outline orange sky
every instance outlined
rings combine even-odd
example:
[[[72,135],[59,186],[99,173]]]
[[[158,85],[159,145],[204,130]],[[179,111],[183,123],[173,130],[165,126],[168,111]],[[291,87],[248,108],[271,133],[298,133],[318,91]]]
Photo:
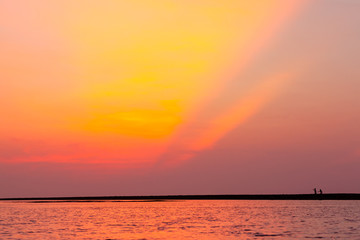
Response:
[[[137,0],[128,2],[111,0],[104,2],[92,0],[50,2],[42,0],[28,2],[4,0],[0,4],[0,114],[0,163],[7,164],[35,163],[81,165],[86,169],[101,165],[101,169],[116,169],[123,171],[134,169],[175,168],[193,161],[208,151],[215,151],[227,138],[245,126],[255,130],[246,136],[248,140],[257,139],[256,149],[249,146],[247,151],[255,153],[260,146],[265,149],[277,144],[291,149],[298,146],[293,137],[298,137],[317,146],[324,139],[320,135],[335,131],[345,139],[354,139],[356,131],[351,130],[352,121],[360,116],[356,107],[359,99],[355,93],[359,72],[354,64],[359,57],[356,42],[360,35],[355,29],[357,2],[350,0],[342,2],[343,10],[337,9],[336,1],[313,3],[304,0],[240,1],[159,1]],[[283,126],[275,132],[273,115],[284,115],[276,123]],[[232,149],[238,140],[227,142],[226,149]],[[359,148],[355,148],[347,156],[358,156]],[[262,114],[266,115],[259,124],[256,119]],[[297,118],[291,118],[297,111],[303,113]],[[346,17],[343,12],[344,8],[350,11]],[[356,49],[347,50],[352,43]],[[348,129],[340,134],[343,125]],[[338,83],[334,76],[342,77]],[[273,140],[266,141],[271,134]]]
[[[2,59],[4,82],[3,90],[8,97],[3,109],[6,116],[2,125],[4,138],[15,138],[21,141],[29,141],[29,152],[33,141],[43,142],[56,151],[49,155],[38,156],[34,153],[11,161],[85,161],[116,162],[127,165],[139,162],[156,161],[157,156],[165,151],[169,141],[178,128],[192,120],[202,104],[209,104],[206,100],[237,74],[245,63],[271,40],[271,35],[302,6],[299,2],[271,1],[259,4],[236,1],[221,3],[214,1],[176,3],[172,2],[134,1],[130,3],[110,1],[105,4],[97,1],[67,1],[57,4],[38,1],[34,3],[16,3],[5,2],[2,16],[7,32],[1,46],[7,57]],[[21,17],[14,15],[12,11],[21,11]],[[77,149],[69,149],[68,145],[78,145]],[[56,153],[57,148],[68,153]]]

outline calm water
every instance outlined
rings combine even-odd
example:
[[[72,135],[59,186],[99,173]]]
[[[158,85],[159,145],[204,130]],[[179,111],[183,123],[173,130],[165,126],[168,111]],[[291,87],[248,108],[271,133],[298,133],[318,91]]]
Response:
[[[236,201],[179,201],[157,202],[56,202],[48,203],[16,202],[0,202],[0,239],[316,239],[320,238],[329,239],[360,239],[360,201],[260,201],[234,200]]]

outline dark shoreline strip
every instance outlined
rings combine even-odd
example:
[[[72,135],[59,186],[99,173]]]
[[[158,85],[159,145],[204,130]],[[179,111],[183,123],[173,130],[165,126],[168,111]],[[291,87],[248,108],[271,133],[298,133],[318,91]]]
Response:
[[[138,196],[103,196],[81,197],[47,197],[25,198],[0,198],[0,201],[67,201],[95,201],[118,200],[360,200],[360,194],[356,193],[333,193],[329,194],[316,194],[269,194],[247,195],[180,195]]]

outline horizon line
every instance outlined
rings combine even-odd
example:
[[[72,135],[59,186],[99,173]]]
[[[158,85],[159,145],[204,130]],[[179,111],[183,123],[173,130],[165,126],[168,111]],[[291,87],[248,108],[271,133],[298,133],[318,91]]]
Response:
[[[299,193],[297,194],[200,194],[166,195],[137,195],[107,196],[94,196],[50,197],[16,197],[0,198],[0,201],[69,201],[98,201],[121,200],[360,200],[360,193],[338,193],[308,194]]]

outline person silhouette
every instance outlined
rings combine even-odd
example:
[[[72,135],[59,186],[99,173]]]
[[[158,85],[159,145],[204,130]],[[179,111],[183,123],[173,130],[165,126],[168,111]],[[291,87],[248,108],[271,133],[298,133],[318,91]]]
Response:
[[[323,192],[321,188],[319,191],[320,194],[323,194]]]
[[[315,196],[317,193],[317,192],[316,188],[313,189]]]

